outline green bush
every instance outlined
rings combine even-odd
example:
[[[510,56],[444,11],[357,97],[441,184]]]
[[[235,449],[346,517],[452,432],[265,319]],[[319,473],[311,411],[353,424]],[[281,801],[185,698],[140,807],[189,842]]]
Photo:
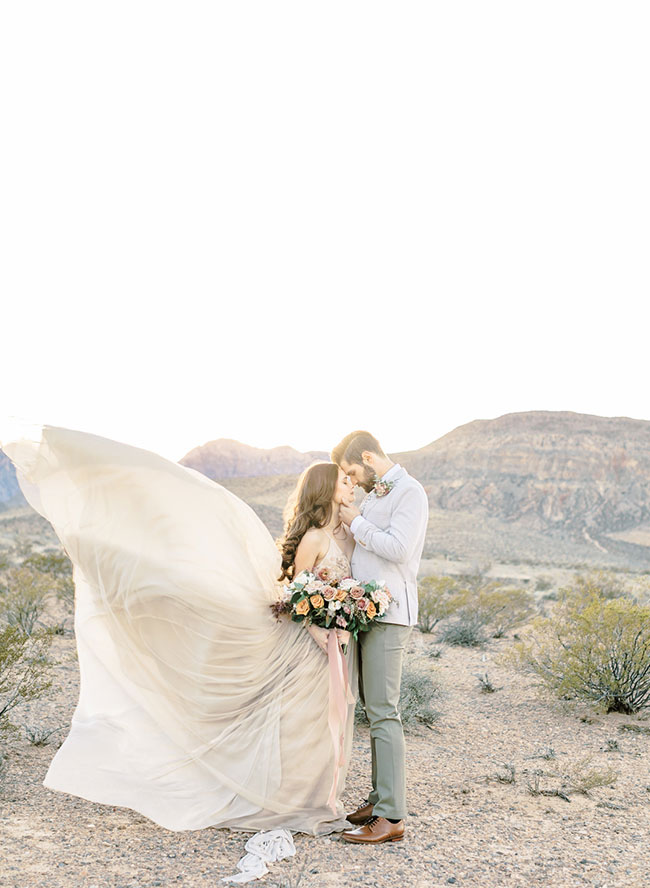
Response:
[[[478,590],[466,606],[476,617],[489,632],[492,637],[502,637],[508,631],[530,620],[535,612],[534,598],[531,593],[523,589],[502,586],[498,583],[493,583]]]
[[[641,605],[626,597],[604,597],[580,583],[572,589],[565,589],[551,616],[534,619],[527,637],[515,644],[513,649],[501,659],[521,666],[540,676],[545,685],[562,698],[591,701],[609,712],[635,713],[650,704],[650,606]]]
[[[632,594],[624,579],[611,572],[601,570],[576,575],[571,584],[559,590],[558,600],[574,599],[579,595],[588,601],[594,595],[604,599],[625,598],[631,598]]]
[[[28,635],[17,625],[7,625],[0,628],[0,737],[19,729],[10,719],[10,713],[23,702],[38,697],[51,686],[50,674],[52,662],[47,655],[52,635],[46,630],[40,630]]]
[[[28,568],[48,576],[53,591],[62,602],[67,606],[69,610],[73,610],[74,604],[74,586],[72,574],[72,563],[65,552],[53,551],[47,551],[42,553],[32,553],[22,561],[22,567]]]
[[[418,581],[418,627],[422,633],[431,633],[438,623],[452,614],[461,603],[460,588],[458,581],[450,577],[429,575]]]
[[[47,601],[53,590],[53,582],[48,576],[28,567],[23,566],[11,568],[5,572],[4,581],[0,588],[0,618],[7,624],[19,627],[25,634],[29,635],[33,633],[43,614]]]

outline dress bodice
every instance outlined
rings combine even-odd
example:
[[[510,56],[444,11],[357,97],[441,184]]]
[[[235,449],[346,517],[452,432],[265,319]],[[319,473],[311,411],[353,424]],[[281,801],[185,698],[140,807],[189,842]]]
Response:
[[[337,580],[351,575],[351,568],[349,560],[334,538],[327,534],[330,540],[329,547],[325,555],[314,567],[314,571],[324,567],[330,568]]]

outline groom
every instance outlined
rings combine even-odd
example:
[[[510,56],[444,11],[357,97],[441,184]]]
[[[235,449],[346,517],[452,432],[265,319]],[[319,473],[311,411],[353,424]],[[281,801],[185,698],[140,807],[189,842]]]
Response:
[[[360,696],[370,723],[372,762],[372,788],[367,801],[346,818],[358,828],[342,832],[342,838],[350,842],[375,844],[403,839],[406,812],[405,749],[399,706],[403,654],[418,616],[418,602],[416,578],[428,524],[428,499],[423,486],[402,467],[389,459],[375,438],[368,431],[356,431],[346,436],[331,452],[331,459],[343,469],[355,485],[361,486],[367,494],[359,509],[340,505],[340,517],[350,527],[356,543],[351,562],[352,576],[359,581],[383,580],[394,599],[386,613],[370,630],[359,635],[360,663]]]

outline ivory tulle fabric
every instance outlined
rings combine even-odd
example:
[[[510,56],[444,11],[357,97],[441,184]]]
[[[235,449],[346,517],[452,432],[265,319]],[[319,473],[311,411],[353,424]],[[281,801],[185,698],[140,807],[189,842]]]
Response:
[[[344,763],[338,774],[336,814],[327,804],[336,762],[328,722],[328,660],[301,625],[273,618],[269,606],[279,593],[280,555],[268,530],[247,504],[201,473],[139,448],[85,432],[53,425],[0,425],[0,446],[15,464],[19,483],[29,503],[51,523],[73,563],[75,590],[75,627],[80,669],[80,696],[68,737],[52,759],[44,786],[96,802],[132,808],[171,831],[214,826],[245,830],[285,828],[319,836],[348,826],[340,799],[351,751],[354,704],[347,702]],[[353,694],[357,686],[357,645],[352,641],[346,654]]]

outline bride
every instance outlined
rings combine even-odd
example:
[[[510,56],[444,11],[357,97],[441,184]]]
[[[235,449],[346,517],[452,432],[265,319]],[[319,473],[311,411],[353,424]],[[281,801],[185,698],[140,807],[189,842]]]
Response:
[[[317,463],[303,472],[285,512],[285,533],[278,547],[256,513],[238,497],[199,472],[139,448],[85,432],[49,425],[24,426],[0,437],[0,445],[13,462],[24,497],[52,525],[72,562],[75,587],[75,630],[80,671],[80,693],[68,736],[51,761],[43,785],[99,803],[131,808],[171,831],[223,826],[249,831],[285,828],[318,836],[349,827],[341,801],[351,748],[357,671],[357,644],[349,644],[345,655],[352,691],[345,704],[343,757],[336,755],[329,720],[328,631],[273,617],[271,607],[288,581],[301,570],[327,567],[339,576],[349,576],[353,540],[338,517],[339,506],[353,501],[353,485],[335,464]]]

